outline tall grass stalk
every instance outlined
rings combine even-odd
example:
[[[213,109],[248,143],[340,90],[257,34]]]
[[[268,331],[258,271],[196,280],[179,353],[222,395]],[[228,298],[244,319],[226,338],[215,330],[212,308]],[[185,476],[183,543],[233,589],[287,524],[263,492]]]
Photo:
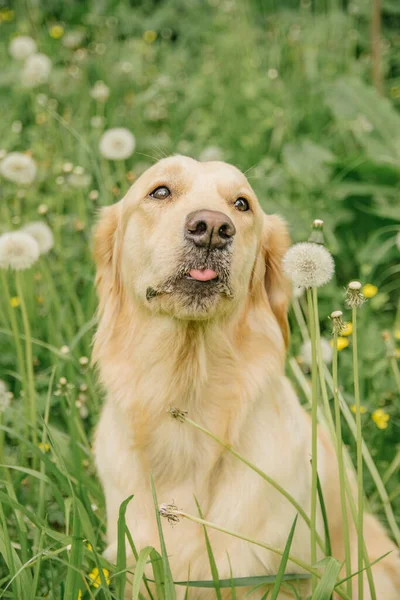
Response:
[[[26,377],[24,356],[21,343],[18,322],[14,310],[11,305],[11,295],[5,271],[1,268],[0,270],[2,281],[2,288],[5,293],[5,298],[7,305],[10,323],[15,345],[18,369],[21,379],[21,386],[24,391],[24,403],[26,422],[26,436],[29,437],[29,427],[28,429],[29,415],[28,395],[26,392],[27,388],[26,383]]]
[[[317,561],[317,544],[316,540],[317,528],[317,505],[318,493],[317,489],[318,481],[318,455],[317,457],[318,447],[317,415],[318,407],[318,382],[317,359],[316,336],[316,326],[313,294],[311,289],[307,289],[307,296],[309,315],[309,323],[312,353],[312,407],[311,411],[312,425],[312,469],[311,492],[310,529],[310,548],[311,562],[314,566]],[[317,584],[317,579],[313,575],[312,582],[312,590],[315,591]]]
[[[15,271],[15,277],[17,294],[19,298],[24,329],[25,337],[25,350],[28,394],[29,400],[29,415],[31,430],[31,438],[33,443],[37,445],[36,418],[36,397],[34,377],[31,332],[28,314],[25,301],[24,294],[21,282],[21,276],[19,271]]]

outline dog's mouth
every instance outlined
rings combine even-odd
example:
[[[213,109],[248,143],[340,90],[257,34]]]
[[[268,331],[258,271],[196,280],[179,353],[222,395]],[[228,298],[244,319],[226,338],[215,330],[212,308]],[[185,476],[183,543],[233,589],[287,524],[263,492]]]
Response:
[[[211,300],[217,296],[222,295],[231,298],[233,294],[230,283],[230,272],[231,254],[226,251],[218,251],[214,250],[206,256],[203,254],[194,255],[191,253],[183,257],[181,261],[179,262],[175,273],[160,285],[156,287],[148,287],[146,291],[146,299],[150,301],[155,298],[166,294],[171,295],[178,295],[183,302],[188,303]]]

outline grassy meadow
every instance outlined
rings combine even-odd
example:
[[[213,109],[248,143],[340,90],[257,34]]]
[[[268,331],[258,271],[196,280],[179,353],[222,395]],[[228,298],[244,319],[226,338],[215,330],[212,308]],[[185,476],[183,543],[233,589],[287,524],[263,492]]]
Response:
[[[325,244],[335,259],[335,277],[319,291],[317,319],[321,329],[320,419],[329,423],[336,400],[342,410],[341,433],[347,459],[357,463],[357,425],[364,439],[363,484],[366,507],[378,515],[398,545],[400,541],[400,294],[400,8],[394,0],[382,0],[382,30],[375,58],[371,38],[372,0],[341,1],[207,0],[133,0],[16,2],[0,6],[0,110],[0,235],[39,221],[47,225],[54,239],[29,269],[0,269],[0,598],[22,600],[122,599],[127,578],[123,542],[114,566],[101,557],[105,544],[105,500],[92,463],[91,442],[103,395],[90,361],[97,303],[91,247],[92,228],[99,208],[118,200],[141,173],[157,159],[174,153],[231,162],[247,173],[265,211],[284,215],[295,243],[309,239],[314,219],[323,219]],[[292,334],[286,369],[303,403],[310,409],[313,399],[309,329],[315,338],[315,305],[308,303],[306,294],[295,295],[290,314]],[[141,583],[145,561],[153,560],[157,600],[174,598],[166,550],[143,552],[139,547],[135,583]],[[135,149],[126,159],[111,160],[98,147],[105,130],[124,127],[135,136]],[[360,280],[366,301],[357,313],[359,395],[354,396],[354,312],[344,305],[345,288],[350,280]],[[29,45],[14,45],[18,36],[29,36],[36,44],[33,53],[49,57],[27,67]],[[270,600],[288,583],[277,578],[257,582]],[[331,312],[342,309],[346,328],[333,338]],[[339,397],[334,399],[331,362],[338,356]],[[325,595],[311,597],[329,600],[338,572],[325,578]],[[29,159],[11,168],[5,161],[14,151]],[[222,597],[218,573],[211,569],[217,599]],[[122,506],[119,531],[122,541],[126,534]],[[196,588],[187,586],[187,598],[196,598]],[[28,179],[22,182],[20,170],[28,168]],[[382,79],[371,77],[378,64]],[[232,573],[231,594],[235,599],[235,579]],[[141,595],[134,585],[133,598]],[[338,353],[331,351],[335,339]]]

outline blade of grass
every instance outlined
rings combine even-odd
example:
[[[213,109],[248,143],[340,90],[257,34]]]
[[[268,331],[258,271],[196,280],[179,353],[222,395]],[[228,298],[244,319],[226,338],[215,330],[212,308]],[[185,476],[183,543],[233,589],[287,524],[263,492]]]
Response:
[[[312,600],[331,600],[335,587],[337,584],[337,578],[341,569],[341,563],[332,557],[330,557],[321,562],[326,562],[326,567],[323,575],[312,597]]]
[[[232,584],[236,587],[244,587],[266,585],[274,585],[277,575],[266,575],[264,576],[252,576],[236,578],[235,577],[227,579],[220,579],[220,588],[230,588]],[[214,588],[214,580],[194,580],[192,581],[175,581],[175,585],[203,588]],[[312,576],[306,573],[296,574],[284,574],[280,580],[284,581],[309,580]]]
[[[213,552],[206,527],[203,526],[207,552],[212,576],[214,583],[214,587],[216,596],[218,600],[222,600],[220,589],[219,580],[219,575],[218,570]],[[198,501],[196,497],[194,497],[199,514],[200,518],[203,519],[203,515]]]
[[[175,600],[175,591],[166,547],[163,533],[157,498],[153,476],[151,474],[151,482],[152,492],[156,515],[157,524],[161,548],[161,553],[164,572],[165,592],[165,600]]]
[[[126,546],[125,542],[126,520],[125,518],[127,506],[134,496],[132,495],[120,504],[117,531],[117,538],[118,542],[117,547],[117,572],[126,570]],[[120,572],[122,573],[116,577],[116,591],[120,598],[124,597],[126,582],[126,576],[125,572]]]
[[[140,551],[136,564],[134,576],[132,584],[132,600],[137,600],[139,596],[140,588],[142,584],[143,580],[144,570],[153,549],[151,546],[147,546]],[[118,596],[122,598],[124,596]]]
[[[271,600],[277,600],[285,572],[289,556],[298,517],[298,515],[296,515],[290,530],[289,534],[280,563],[273,589],[272,588]]]
[[[318,495],[323,521],[325,537],[326,545],[326,551],[325,549],[326,556],[332,556],[332,551],[327,514],[324,498],[319,476],[317,476],[317,487]]]

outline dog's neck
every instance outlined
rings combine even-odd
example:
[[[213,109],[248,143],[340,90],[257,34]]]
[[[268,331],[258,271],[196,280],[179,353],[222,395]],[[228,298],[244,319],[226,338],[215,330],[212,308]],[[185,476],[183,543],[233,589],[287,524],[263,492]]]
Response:
[[[211,421],[223,425],[220,434],[226,436],[226,424],[246,406],[259,397],[267,379],[279,377],[283,375],[283,341],[279,327],[271,312],[260,306],[240,307],[234,313],[205,321],[185,321],[158,314],[151,313],[148,309],[125,302],[118,312],[115,306],[106,307],[100,321],[95,343],[94,356],[99,365],[101,377],[108,393],[108,401],[116,404],[126,417],[134,419],[136,443],[141,438],[145,439],[171,406],[188,412],[193,419],[202,421],[206,426]]]

